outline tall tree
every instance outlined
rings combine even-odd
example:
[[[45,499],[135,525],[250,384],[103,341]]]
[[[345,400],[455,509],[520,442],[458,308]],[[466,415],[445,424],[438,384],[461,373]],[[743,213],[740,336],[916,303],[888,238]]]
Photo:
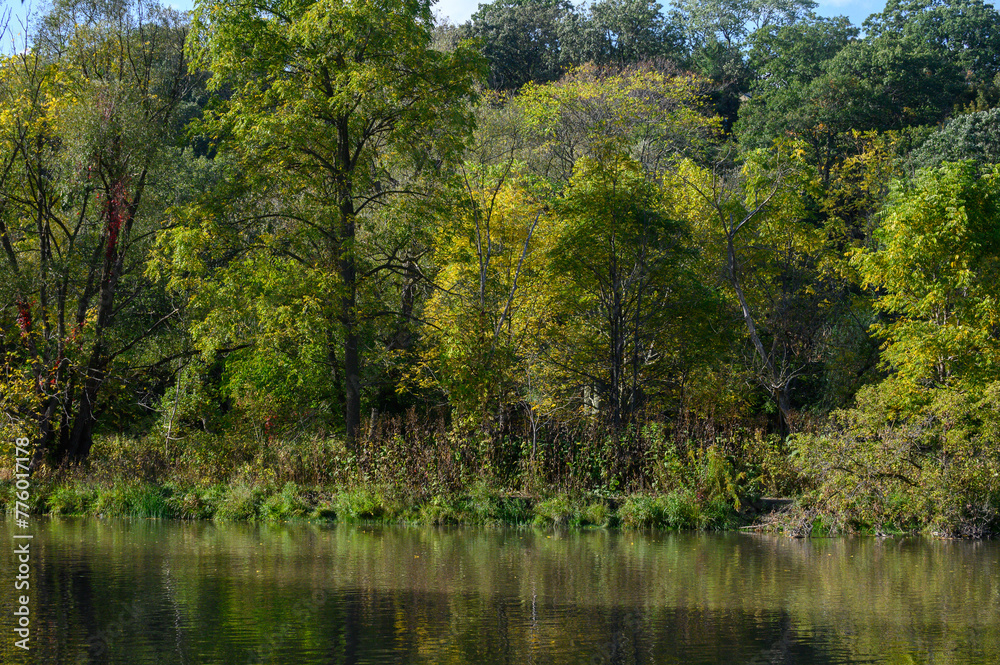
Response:
[[[756,31],[774,26],[792,25],[817,6],[812,0],[711,0],[704,2],[697,0],[673,0],[672,20],[685,28],[687,47],[694,70],[715,82],[717,89],[713,96],[717,111],[723,118],[727,132],[736,120],[741,99],[747,91],[753,75],[747,61],[748,37]]]
[[[773,400],[786,431],[791,425],[793,381],[803,374],[817,327],[815,317],[819,300],[814,277],[814,256],[823,243],[823,236],[809,221],[805,195],[814,189],[812,172],[802,161],[801,150],[787,144],[778,144],[770,150],[752,151],[742,157],[742,165],[720,161],[713,169],[698,168],[689,162],[681,164],[672,176],[682,194],[677,197],[675,216],[689,219],[722,279],[727,294],[732,298],[751,349],[749,362],[759,382]]]
[[[448,53],[433,50],[430,3],[424,0],[345,0],[238,2],[207,0],[197,3],[191,46],[201,64],[214,73],[210,84],[216,91],[229,86],[232,94],[215,116],[214,123],[249,175],[284,191],[269,213],[283,220],[248,250],[295,263],[320,285],[319,300],[328,313],[325,328],[319,335],[325,342],[332,383],[343,383],[344,422],[349,442],[353,444],[360,423],[363,354],[361,330],[365,315],[358,298],[364,278],[382,269],[391,269],[403,262],[399,256],[386,257],[377,265],[367,264],[358,251],[359,230],[376,209],[397,194],[412,193],[420,188],[400,173],[429,173],[458,154],[471,123],[467,105],[480,64],[477,55],[463,45]]]
[[[695,281],[692,265],[695,255],[687,238],[686,225],[668,217],[665,202],[670,193],[644,174],[641,165],[622,153],[609,152],[579,159],[571,184],[556,206],[563,228],[550,253],[553,273],[559,277],[565,303],[560,317],[565,320],[547,357],[561,371],[567,385],[595,390],[603,417],[615,429],[631,421],[657,397],[663,397],[677,380],[680,368],[700,358],[679,358],[685,339],[697,335],[699,326],[687,323],[705,320],[712,301],[710,293]]]
[[[527,82],[546,83],[559,78],[568,64],[564,56],[560,26],[572,12],[572,5],[566,0],[496,0],[488,4],[482,4],[464,28],[468,35],[480,41],[482,51],[490,66],[489,83],[495,90],[517,90]]]
[[[648,174],[662,173],[677,154],[697,158],[718,134],[719,120],[710,114],[705,96],[706,81],[696,76],[661,71],[654,67],[641,65],[614,72],[588,65],[573,70],[557,82],[548,85],[525,87],[513,102],[527,118],[528,125],[534,133],[534,139],[525,158],[533,172],[560,189],[568,183],[580,157],[589,156],[596,157],[613,152],[627,154],[643,166]]]
[[[837,162],[850,154],[852,131],[895,130],[937,122],[944,118],[963,89],[962,73],[953,61],[915,36],[887,34],[859,41],[852,38],[856,31],[844,20],[819,19],[810,23],[758,34],[756,58],[760,61],[761,75],[751,88],[751,99],[742,107],[736,128],[742,143],[752,147],[765,147],[778,138],[791,135],[808,143],[811,159],[826,180]]]
[[[643,61],[664,58],[680,61],[684,56],[682,31],[662,13],[662,4],[648,0],[601,0],[587,7],[570,14],[562,24],[563,44],[566,60],[575,64],[593,63],[621,67],[638,64]]]
[[[969,84],[971,93],[984,86],[992,86],[994,77],[1000,72],[1000,15],[992,5],[979,0],[890,0],[883,11],[872,15],[865,20],[863,27],[870,38],[889,36],[905,38],[928,46],[958,66]]]
[[[190,82],[182,50],[186,29],[179,16],[150,3],[78,2],[58,1],[41,24],[39,35],[25,51],[2,62],[4,120],[0,150],[3,166],[0,182],[0,236],[3,246],[3,308],[16,314],[19,339],[3,336],[9,362],[23,362],[35,387],[40,442],[37,451],[54,463],[85,458],[89,452],[103,394],[114,378],[129,374],[127,359],[172,315],[152,294],[142,270],[152,231],[164,206],[174,202],[162,185],[170,161],[166,143],[175,139],[175,111]]]
[[[458,413],[476,419],[482,427],[501,421],[504,412],[526,401],[525,379],[533,369],[528,359],[542,335],[550,297],[544,250],[554,236],[551,217],[538,192],[532,192],[522,161],[529,134],[523,114],[515,104],[505,103],[500,93],[492,93],[487,102],[478,106],[475,138],[458,170],[451,206],[438,216],[439,224],[434,234],[435,289],[426,306],[423,362],[424,380],[443,390]]]
[[[672,3],[678,16],[682,18],[691,46],[696,47],[718,42],[741,50],[750,34],[765,27],[791,25],[817,6],[812,0],[712,0],[708,2],[697,2],[693,0],[674,0]]]
[[[997,288],[1000,270],[1000,174],[995,170],[981,175],[977,164],[967,160],[921,171],[913,183],[898,182],[886,207],[881,228],[875,233],[879,245],[854,257],[866,286],[877,290],[876,307],[892,316],[874,330],[884,340],[883,361],[903,395],[919,398],[921,391],[937,386],[982,387],[995,379],[1000,353],[996,332],[1000,317],[1000,293]]]

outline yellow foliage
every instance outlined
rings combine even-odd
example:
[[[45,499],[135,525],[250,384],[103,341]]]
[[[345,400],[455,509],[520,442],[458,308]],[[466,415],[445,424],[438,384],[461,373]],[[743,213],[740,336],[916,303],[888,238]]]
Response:
[[[430,324],[422,360],[421,384],[440,386],[461,410],[473,413],[519,401],[520,385],[530,381],[531,359],[543,334],[551,307],[552,280],[547,272],[544,257],[558,230],[554,218],[526,189],[514,184],[502,184],[494,190],[473,190],[469,202],[443,223],[436,234],[435,256],[440,269],[437,279],[439,287],[426,305],[425,320]]]

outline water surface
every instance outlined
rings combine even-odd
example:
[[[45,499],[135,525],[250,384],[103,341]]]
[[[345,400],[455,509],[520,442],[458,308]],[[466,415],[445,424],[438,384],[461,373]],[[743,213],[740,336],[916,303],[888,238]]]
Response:
[[[826,664],[831,663],[953,664],[1000,663],[1000,548],[996,542],[961,542],[920,539],[793,539],[739,534],[710,535],[345,526],[289,525],[228,525],[150,520],[116,521],[82,519],[35,522],[31,557],[31,652],[14,648],[14,557],[9,546],[0,557],[1,582],[0,658],[3,662],[156,664],[207,663],[540,663]],[[0,537],[13,544],[9,522]]]

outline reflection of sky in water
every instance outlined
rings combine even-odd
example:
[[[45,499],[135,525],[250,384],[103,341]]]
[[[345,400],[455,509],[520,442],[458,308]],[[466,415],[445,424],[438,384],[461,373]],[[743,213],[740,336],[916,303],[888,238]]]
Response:
[[[869,15],[884,8],[884,3],[880,0],[821,0],[818,4],[817,13],[822,16],[847,15],[856,25],[860,25]],[[443,16],[451,17],[452,22],[460,23],[468,19],[480,4],[479,0],[440,0],[434,6],[434,10]],[[13,11],[14,19],[14,34],[20,32],[19,21],[23,21],[27,7],[31,6],[36,9],[44,7],[48,4],[37,0],[25,0],[24,4],[18,0],[0,0],[0,4],[5,2],[7,7]],[[180,10],[190,10],[194,4],[194,0],[168,0],[165,4]],[[665,7],[669,8],[669,0],[660,0]]]

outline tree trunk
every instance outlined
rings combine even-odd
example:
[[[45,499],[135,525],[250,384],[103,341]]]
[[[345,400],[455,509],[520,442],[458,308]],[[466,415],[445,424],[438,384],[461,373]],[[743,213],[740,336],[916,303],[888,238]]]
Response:
[[[768,390],[777,405],[780,416],[780,426],[783,433],[788,433],[789,427],[790,403],[788,393],[788,382],[776,366],[772,355],[766,352],[760,339],[753,317],[752,312],[746,299],[739,276],[738,264],[734,241],[735,229],[731,228],[727,233],[727,257],[728,269],[731,283],[736,293],[741,309],[742,316],[755,349],[764,364],[768,374],[766,378]]]
[[[360,341],[357,322],[357,275],[355,249],[356,223],[351,176],[353,169],[348,118],[341,118],[338,128],[339,147],[338,164],[340,171],[338,175],[338,187],[340,215],[339,226],[339,255],[338,260],[343,292],[340,317],[344,333],[344,373],[346,442],[349,450],[356,452],[361,410],[361,364]]]

